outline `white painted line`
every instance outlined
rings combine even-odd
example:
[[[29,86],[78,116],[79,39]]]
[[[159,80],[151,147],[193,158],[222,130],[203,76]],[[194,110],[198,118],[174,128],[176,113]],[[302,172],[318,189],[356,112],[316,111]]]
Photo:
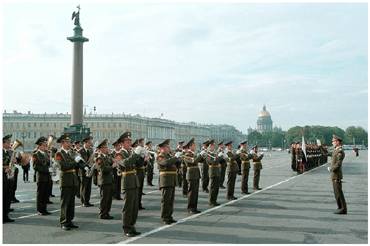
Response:
[[[168,225],[163,226],[142,234],[138,236],[130,238],[126,240],[118,242],[118,244],[125,244],[133,242],[137,240],[148,236],[155,233],[174,226],[203,215],[209,213],[213,211],[232,204],[249,197],[259,193],[270,189],[279,185],[290,181],[291,180],[311,172],[326,165],[327,164],[320,166],[315,168],[296,176],[291,177],[285,180],[279,182],[275,184],[269,186],[261,190],[259,190],[251,194],[245,195],[235,200],[233,200],[215,207],[208,209],[198,214],[195,214],[184,218],[179,220],[175,223]]]

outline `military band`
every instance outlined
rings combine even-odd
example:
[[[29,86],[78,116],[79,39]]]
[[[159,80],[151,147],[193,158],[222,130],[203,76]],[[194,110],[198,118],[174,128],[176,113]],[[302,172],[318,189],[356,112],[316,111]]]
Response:
[[[139,210],[144,209],[142,205],[142,198],[145,174],[147,172],[147,185],[151,187],[156,163],[159,173],[159,188],[161,192],[161,219],[164,224],[171,224],[176,222],[173,217],[175,194],[175,187],[182,181],[182,194],[188,198],[187,209],[190,214],[201,213],[198,209],[198,198],[200,186],[203,191],[208,192],[208,206],[213,207],[221,205],[217,202],[219,188],[223,187],[224,178],[227,173],[227,189],[226,196],[227,200],[235,200],[235,185],[239,168],[241,175],[241,194],[250,194],[248,190],[249,171],[252,165],[254,170],[253,185],[254,190],[260,190],[259,182],[262,165],[261,161],[264,155],[258,152],[258,146],[254,146],[249,154],[247,141],[241,142],[237,150],[233,151],[232,140],[226,143],[209,140],[203,143],[202,149],[197,153],[195,138],[190,139],[184,146],[180,141],[176,152],[171,151],[169,138],[158,145],[158,155],[153,151],[151,141],[144,143],[144,139],[140,138],[132,144],[131,132],[125,132],[113,143],[114,149],[109,151],[107,139],[98,144],[94,151],[91,135],[83,139],[83,146],[78,148],[78,142],[74,142],[76,148],[72,149],[71,140],[67,134],[60,136],[56,142],[61,144],[59,149],[52,147],[48,138],[40,137],[36,142],[37,147],[33,153],[31,162],[36,174],[37,190],[36,207],[39,215],[48,215],[47,206],[51,194],[50,187],[53,172],[52,167],[54,158],[60,170],[60,187],[61,191],[60,204],[61,208],[60,219],[60,225],[63,230],[69,230],[79,227],[73,224],[75,204],[75,197],[80,183],[80,200],[84,207],[94,206],[90,203],[92,178],[96,172],[100,195],[99,219],[114,219],[110,214],[113,198],[123,200],[122,215],[122,227],[125,236],[132,237],[140,234],[135,227]],[[299,170],[316,167],[327,160],[327,155],[332,156],[332,163],[329,169],[331,176],[335,198],[337,202],[338,209],[336,213],[341,214],[347,214],[347,208],[342,189],[342,175],[341,166],[345,155],[341,145],[342,140],[336,135],[333,139],[334,151],[329,153],[326,147],[309,145],[306,157],[299,143],[293,143],[291,148],[292,160],[292,169]],[[20,161],[16,154],[15,148],[11,148],[11,134],[3,137],[3,223],[15,221],[9,218],[10,204],[13,197],[11,184],[15,171],[14,164]]]

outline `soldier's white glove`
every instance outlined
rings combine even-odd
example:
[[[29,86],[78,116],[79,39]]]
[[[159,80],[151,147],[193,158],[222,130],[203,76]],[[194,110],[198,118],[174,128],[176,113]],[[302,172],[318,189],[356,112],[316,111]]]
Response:
[[[179,158],[181,156],[181,152],[176,152],[175,155],[176,158]]]
[[[81,162],[79,161],[83,160],[81,156],[77,155],[74,160],[77,162]]]
[[[261,151],[260,156],[263,156],[264,154],[264,152],[262,152]]]
[[[89,170],[89,168],[85,166],[84,169],[87,173]]]
[[[49,173],[53,173],[54,171],[53,167],[49,167],[49,169],[48,167]]]
[[[327,167],[327,169],[330,173],[331,172],[330,167]]]

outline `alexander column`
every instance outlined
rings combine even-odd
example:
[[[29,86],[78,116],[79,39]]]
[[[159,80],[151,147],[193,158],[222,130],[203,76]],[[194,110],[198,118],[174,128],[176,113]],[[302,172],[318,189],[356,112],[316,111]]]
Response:
[[[71,122],[70,127],[64,128],[64,133],[68,133],[73,141],[80,140],[86,136],[90,134],[90,129],[83,126],[83,43],[89,41],[87,37],[83,37],[82,32],[83,30],[80,25],[80,7],[81,6],[77,5],[78,11],[76,12],[74,11],[72,15],[72,20],[74,20],[74,36],[66,38],[73,43],[73,66],[72,85],[72,89],[71,118]]]

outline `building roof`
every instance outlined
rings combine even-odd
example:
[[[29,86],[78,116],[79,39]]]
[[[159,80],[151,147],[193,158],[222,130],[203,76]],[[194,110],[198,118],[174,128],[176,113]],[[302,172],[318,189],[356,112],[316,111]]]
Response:
[[[271,117],[270,113],[266,110],[266,106],[264,104],[263,109],[259,114],[258,116],[260,119],[260,117],[264,118],[267,117],[271,118]]]

